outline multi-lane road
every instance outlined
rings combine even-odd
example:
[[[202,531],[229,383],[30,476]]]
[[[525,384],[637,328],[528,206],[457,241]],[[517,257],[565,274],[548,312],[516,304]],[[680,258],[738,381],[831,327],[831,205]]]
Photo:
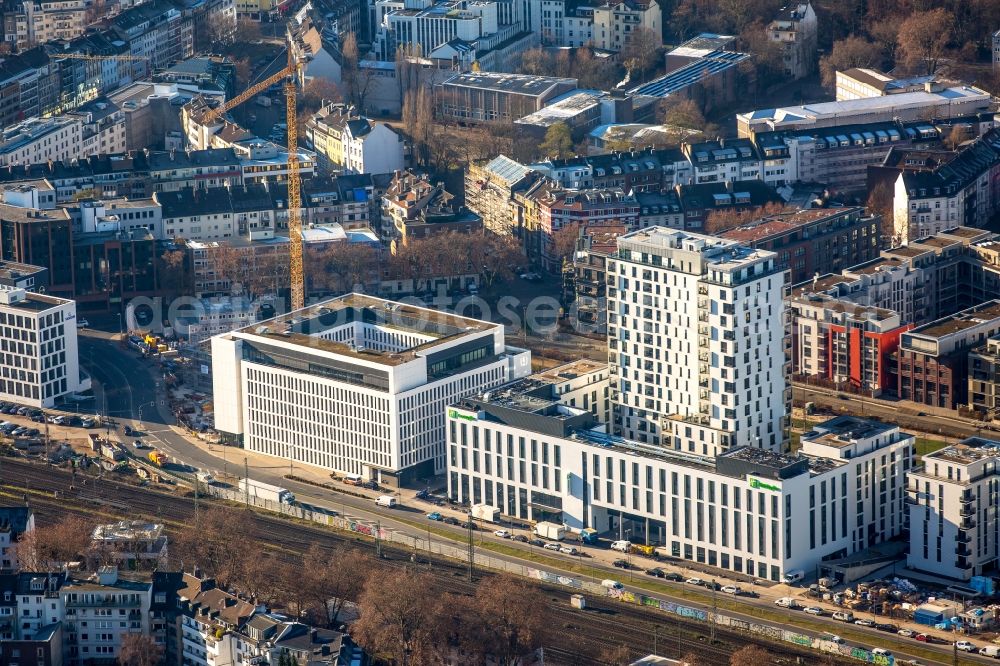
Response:
[[[106,334],[88,331],[80,337],[81,363],[100,386],[97,391],[98,411],[106,408],[107,414],[121,424],[128,423],[143,430],[145,439],[172,458],[200,469],[229,471],[241,476],[244,460],[240,449],[218,446],[213,452],[197,446],[171,427],[174,421],[168,405],[164,401],[165,391],[150,362],[141,359],[133,352],[123,349]],[[286,478],[289,467],[276,461],[274,465],[250,467],[250,477],[286,487],[293,491],[300,502],[311,504],[372,521],[378,520],[383,527],[403,532],[413,532],[412,525],[394,518],[392,510],[377,510],[370,499],[337,493]],[[902,657],[905,650],[905,643],[872,631],[868,646],[876,646],[893,640],[893,650]],[[837,634],[844,626],[827,618],[810,618],[810,623],[822,623],[827,634]],[[437,528],[454,531],[455,541],[462,541],[466,531],[438,523]],[[691,606],[700,605],[682,597],[672,598],[667,594],[662,597]],[[950,652],[940,645],[941,663],[951,663]],[[529,562],[513,556],[490,555],[525,565]],[[566,559],[568,566],[573,559],[546,551],[552,559]],[[791,621],[782,626],[802,631],[797,622]],[[770,600],[764,599],[757,602],[770,605]],[[816,635],[824,632],[804,631]],[[745,619],[755,621],[748,614]],[[933,648],[921,645],[920,649]],[[609,570],[608,577],[615,577]],[[727,614],[739,615],[727,610]]]

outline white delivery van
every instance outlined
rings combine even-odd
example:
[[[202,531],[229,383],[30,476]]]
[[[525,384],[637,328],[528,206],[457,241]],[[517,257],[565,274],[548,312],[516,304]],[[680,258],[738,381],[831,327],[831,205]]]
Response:
[[[985,656],[991,657],[995,659],[1000,659],[1000,646],[992,645],[988,645],[983,647],[979,650],[979,654]]]
[[[383,495],[378,497],[375,501],[377,505],[382,507],[393,508],[397,506],[398,502],[397,498],[393,496],[389,495]]]
[[[624,588],[623,584],[617,581],[610,579],[603,579],[601,585],[610,590],[620,590]]]
[[[610,547],[612,550],[624,553],[630,552],[632,545],[630,541],[624,540],[617,540],[612,543]]]
[[[783,597],[778,599],[774,602],[777,606],[785,608],[796,608],[798,605],[797,601],[791,597]]]
[[[785,574],[782,579],[782,582],[786,584],[792,584],[796,583],[800,581],[804,578],[804,572],[801,570],[794,570]]]

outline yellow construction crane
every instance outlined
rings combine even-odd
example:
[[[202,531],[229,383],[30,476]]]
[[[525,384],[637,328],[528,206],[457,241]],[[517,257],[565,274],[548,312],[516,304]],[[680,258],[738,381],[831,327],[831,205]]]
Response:
[[[298,63],[290,46],[286,49],[288,53],[288,63],[284,69],[249,87],[243,92],[220,105],[206,112],[202,119],[205,124],[218,120],[230,110],[249,100],[277,83],[284,81],[284,90],[286,101],[287,144],[288,156],[288,225],[290,244],[291,309],[298,309],[304,306],[303,254],[301,226],[301,185],[297,149],[296,81],[298,77]]]

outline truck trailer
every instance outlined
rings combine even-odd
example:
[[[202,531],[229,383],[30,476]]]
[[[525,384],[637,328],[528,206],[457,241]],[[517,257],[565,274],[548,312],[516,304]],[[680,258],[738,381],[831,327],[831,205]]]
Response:
[[[239,483],[240,491],[248,496],[289,505],[293,504],[295,500],[294,496],[291,492],[284,488],[247,478],[242,478]]]
[[[566,532],[566,528],[558,524],[547,522],[538,522],[534,528],[534,534],[540,537],[551,540],[560,541],[564,539]]]

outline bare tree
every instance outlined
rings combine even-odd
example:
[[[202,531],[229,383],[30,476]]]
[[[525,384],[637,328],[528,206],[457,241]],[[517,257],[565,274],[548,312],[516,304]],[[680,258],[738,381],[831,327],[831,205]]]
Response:
[[[168,250],[158,258],[156,268],[161,288],[176,295],[188,292],[191,285],[191,279],[188,269],[185,252],[181,250]]]
[[[648,28],[640,27],[630,33],[619,55],[620,59],[631,75],[644,74],[656,68],[660,61],[660,49],[662,41],[660,36]]]
[[[756,645],[750,644],[745,646],[733,653],[730,659],[730,666],[759,666],[762,664],[769,664],[774,662],[774,655],[765,649]]]
[[[96,526],[96,521],[76,516],[68,516],[53,524],[39,527],[22,535],[16,546],[17,559],[21,570],[31,572],[45,572],[60,567],[67,562],[85,559],[91,547],[93,531]]]
[[[901,240],[896,234],[894,220],[894,189],[892,183],[887,181],[880,181],[871,188],[866,202],[866,206],[869,212],[880,217],[880,242],[883,247],[892,247],[898,244]]]
[[[928,11],[911,13],[899,26],[897,44],[900,60],[911,71],[932,74],[936,71],[940,60],[945,54],[953,32],[954,16],[943,8],[939,7]]]
[[[435,607],[435,597],[427,592],[435,587],[434,579],[427,573],[402,570],[387,570],[379,568],[369,575],[359,600],[360,618],[353,626],[353,636],[358,643],[377,658],[387,663],[400,666],[422,666],[437,663],[438,639],[441,635]]]
[[[248,18],[242,18],[237,21],[235,29],[234,38],[235,42],[244,44],[258,42],[262,39],[262,31],[259,23]]]
[[[355,33],[351,32],[344,37],[341,49],[342,60],[341,77],[341,81],[345,89],[346,94],[352,103],[357,103],[357,90],[360,60],[357,39]]]
[[[185,561],[197,566],[216,579],[222,587],[232,586],[245,591],[254,571],[251,564],[262,556],[256,541],[246,539],[246,535],[255,531],[252,514],[248,509],[213,506],[199,512],[177,536],[174,547]]]
[[[132,633],[127,633],[122,638],[117,661],[120,666],[156,666],[161,663],[163,656],[163,648],[151,636]]]
[[[490,577],[481,582],[475,593],[475,607],[481,620],[479,623],[483,630],[483,648],[497,666],[516,666],[529,653],[541,646],[546,627],[546,600],[540,589],[512,575],[504,573]]]
[[[334,627],[346,602],[357,600],[364,586],[364,581],[359,572],[368,571],[372,566],[372,559],[360,550],[337,544],[332,550],[326,550],[314,544],[303,556],[299,584],[303,589],[308,600],[317,608],[321,610],[322,624]]]
[[[883,55],[881,47],[873,42],[858,36],[849,36],[844,39],[833,43],[830,53],[820,59],[820,70],[823,84],[832,88],[836,82],[836,72],[856,68],[880,68],[883,63]]]
[[[305,85],[301,94],[297,96],[298,108],[306,115],[314,113],[325,104],[343,101],[343,96],[339,87],[331,80],[321,77],[312,77]]]
[[[607,666],[629,666],[634,661],[631,657],[631,651],[628,646],[623,644],[616,647],[605,648],[600,654],[598,658],[601,663]]]

